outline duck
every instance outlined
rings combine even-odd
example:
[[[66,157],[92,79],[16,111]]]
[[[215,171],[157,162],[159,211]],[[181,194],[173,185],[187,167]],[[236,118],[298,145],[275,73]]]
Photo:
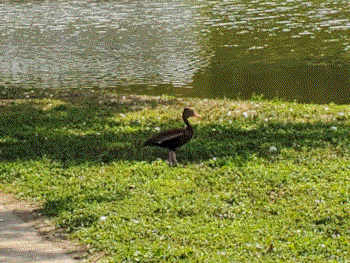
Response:
[[[177,164],[176,153],[176,149],[182,146],[191,140],[194,134],[194,130],[193,126],[189,123],[188,119],[191,117],[202,117],[196,113],[195,113],[194,109],[186,107],[183,111],[182,118],[187,127],[183,128],[176,128],[163,131],[153,136],[143,143],[143,146],[155,146],[168,149],[167,155],[168,161],[169,166],[176,166]]]

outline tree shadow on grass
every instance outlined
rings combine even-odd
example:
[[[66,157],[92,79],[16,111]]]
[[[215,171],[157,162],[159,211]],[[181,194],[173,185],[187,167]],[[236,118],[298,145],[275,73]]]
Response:
[[[121,114],[142,109],[146,106],[151,109],[160,104],[179,104],[179,101],[156,98],[151,98],[136,96],[113,96],[103,93],[72,91],[62,91],[58,94],[54,94],[53,99],[65,102],[44,110],[38,106],[39,101],[22,101],[18,104],[14,98],[9,98],[1,101],[0,107],[2,114],[0,121],[0,156],[1,160],[34,159],[45,156],[58,160],[66,167],[89,161],[105,163],[118,160],[151,162],[157,159],[166,157],[166,151],[155,147],[141,147],[143,142],[155,133],[148,130],[117,129],[124,126],[123,121],[111,117]],[[277,156],[283,148],[292,148],[298,151],[304,147],[313,148],[327,147],[331,145],[346,149],[350,141],[350,129],[348,125],[336,123],[287,123],[271,122],[264,123],[251,130],[244,130],[237,126],[225,124],[195,125],[196,132],[193,140],[178,150],[178,158],[181,163],[197,163],[204,162],[214,157],[223,157],[238,156],[243,160],[256,153],[263,157],[269,158],[272,149],[276,149],[273,153]],[[330,130],[331,125],[337,125],[337,130]],[[164,127],[172,127],[172,124],[164,124]],[[135,127],[141,124],[133,123]]]
[[[262,124],[256,128],[251,130],[245,130],[238,128],[227,127],[218,125],[209,125],[197,131],[200,134],[192,148],[196,148],[200,152],[199,157],[203,161],[213,157],[238,156],[243,160],[252,154],[258,154],[258,156],[269,159],[273,156],[278,156],[283,149],[294,149],[296,152],[307,149],[325,148],[330,146],[335,147],[342,151],[349,151],[350,135],[350,127],[344,124],[326,123],[291,123],[273,122],[275,123]],[[337,130],[332,130],[331,127],[337,124]]]
[[[64,197],[58,198],[49,199],[45,201],[42,208],[36,211],[47,216],[52,217],[58,217],[61,213],[65,213],[65,222],[61,222],[60,225],[65,228],[69,227],[68,231],[74,231],[74,229],[84,226],[85,227],[89,227],[95,222],[99,220],[101,216],[96,209],[91,208],[91,204],[99,204],[104,203],[117,202],[126,198],[128,193],[124,191],[118,191],[111,194],[109,191],[108,195],[104,194],[94,194],[90,192],[82,194],[74,193]]]
[[[137,155],[140,138],[139,134],[124,132],[117,132],[118,128],[122,129],[124,125],[123,120],[114,117],[124,115],[131,111],[141,110],[146,107],[152,109],[162,104],[172,105],[175,100],[163,98],[153,98],[138,96],[129,96],[111,95],[89,91],[85,92],[74,90],[72,91],[61,91],[49,96],[56,105],[50,104],[43,106],[39,99],[43,99],[44,95],[41,90],[38,94],[31,94],[32,100],[24,100],[23,94],[18,92],[8,93],[6,99],[0,100],[0,108],[2,112],[0,120],[0,160],[33,159],[45,156],[62,161],[66,165],[71,165],[89,161],[107,162],[117,159],[123,159],[134,160],[133,156]],[[47,109],[44,107],[52,107]]]

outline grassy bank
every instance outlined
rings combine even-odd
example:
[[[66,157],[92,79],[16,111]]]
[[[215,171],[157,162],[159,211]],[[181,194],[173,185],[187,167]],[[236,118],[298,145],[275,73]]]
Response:
[[[17,193],[20,197],[33,199],[43,204],[43,213],[51,217],[73,237],[90,246],[93,253],[100,253],[102,262],[348,262],[350,258],[349,176],[350,160],[350,107],[334,105],[305,105],[287,102],[210,100],[122,96],[90,91],[33,91],[19,92],[3,89],[0,104],[0,171],[1,189]],[[166,152],[161,149],[140,147],[144,140],[159,130],[183,125],[179,116],[184,106],[192,106],[202,115],[202,119],[191,119],[196,131],[194,139],[178,151],[179,166],[171,169],[165,162]]]

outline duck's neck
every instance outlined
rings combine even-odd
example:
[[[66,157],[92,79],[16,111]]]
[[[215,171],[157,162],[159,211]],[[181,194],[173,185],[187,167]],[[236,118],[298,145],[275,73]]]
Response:
[[[188,128],[192,128],[191,124],[189,123],[188,118],[183,118],[183,120],[185,123],[187,127]]]

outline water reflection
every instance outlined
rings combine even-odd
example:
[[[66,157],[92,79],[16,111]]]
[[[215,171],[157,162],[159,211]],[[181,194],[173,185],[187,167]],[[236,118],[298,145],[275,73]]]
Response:
[[[344,64],[337,62],[334,63],[319,61],[319,64],[313,64],[317,61],[308,62],[304,61],[293,62],[289,61],[283,62],[280,61],[273,64],[257,64],[233,65],[226,67],[214,67],[204,74],[197,75],[194,81],[194,86],[200,86],[202,91],[200,95],[204,96],[209,93],[214,97],[223,97],[248,99],[253,94],[264,94],[264,97],[269,99],[280,98],[302,102],[324,103],[326,102],[349,103],[350,89],[350,65]],[[221,89],[212,89],[219,86]]]
[[[173,94],[183,96],[249,98],[252,93],[259,94],[264,93],[266,98],[281,97],[292,100],[321,103],[326,102],[349,103],[349,83],[350,21],[348,14],[350,7],[346,1],[312,1],[290,0],[269,2],[263,1],[169,1],[155,2],[130,0],[126,1],[85,2],[79,1],[59,2],[55,1],[29,2],[8,2],[0,4],[0,80],[3,85],[21,85],[37,87],[96,87],[113,88],[120,92],[155,94]]]
[[[75,2],[51,2],[19,4],[1,4],[0,32],[2,36],[0,43],[0,49],[2,54],[0,62],[0,71],[12,82],[28,83],[32,81],[56,87],[72,86],[108,86],[139,83],[154,84],[171,82],[180,85],[191,81],[192,76],[201,60],[198,56],[199,47],[196,38],[196,34],[191,31],[191,10],[187,10],[185,5],[181,4],[174,6],[173,2],[166,3],[152,3],[135,1],[130,3],[102,2]]]

